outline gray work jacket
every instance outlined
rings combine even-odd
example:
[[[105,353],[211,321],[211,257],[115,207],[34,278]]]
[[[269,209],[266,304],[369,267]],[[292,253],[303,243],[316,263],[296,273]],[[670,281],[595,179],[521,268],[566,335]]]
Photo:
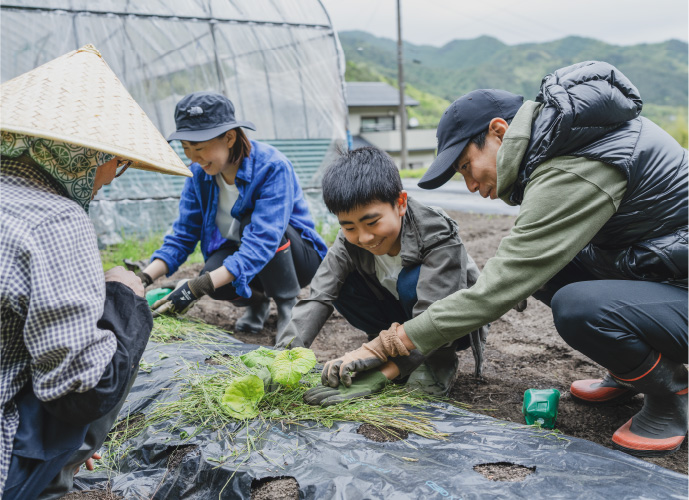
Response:
[[[403,218],[401,232],[401,257],[403,267],[421,265],[417,288],[417,301],[413,309],[413,316],[421,314],[434,302],[462,289],[472,286],[478,278],[480,271],[466,250],[458,233],[458,225],[442,209],[429,207],[409,197],[407,211]],[[311,283],[311,290],[308,298],[300,300],[292,311],[292,319],[280,338],[276,340],[276,346],[309,347],[333,311],[333,303],[338,297],[341,288],[350,272],[359,271],[377,297],[382,298],[382,288],[375,274],[375,262],[373,254],[348,242],[340,230],[336,240],[318,269]]]

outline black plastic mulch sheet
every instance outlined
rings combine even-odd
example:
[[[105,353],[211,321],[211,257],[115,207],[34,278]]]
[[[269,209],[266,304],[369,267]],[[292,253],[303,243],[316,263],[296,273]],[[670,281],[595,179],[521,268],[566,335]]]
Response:
[[[232,450],[242,449],[247,438],[246,428],[238,434],[235,443],[221,441],[215,433],[204,431],[190,439],[181,439],[185,432],[192,436],[195,430],[191,427],[168,432],[169,422],[149,427],[143,434],[127,442],[128,453],[121,461],[118,473],[80,471],[74,483],[78,489],[104,488],[109,480],[113,492],[126,498],[167,499],[203,499],[220,498],[250,499],[252,481],[265,478],[292,477],[299,483],[300,499],[498,499],[527,498],[531,499],[576,498],[615,500],[632,499],[688,498],[687,477],[599,445],[577,438],[557,439],[533,428],[472,413],[442,404],[431,407],[437,429],[449,434],[448,441],[435,441],[412,434],[404,441],[377,443],[356,432],[361,424],[341,422],[329,429],[307,423],[303,426],[252,423],[250,434],[263,433],[261,439],[254,440],[257,451],[226,462]],[[179,383],[175,377],[184,366],[180,358],[203,367],[208,354],[188,344],[151,344],[144,355],[145,362],[153,364],[150,373],[140,372],[121,414],[121,418],[150,410],[151,402],[175,397]],[[501,462],[522,465],[536,470],[521,481],[492,481],[473,470],[475,465]],[[238,343],[213,345],[211,349],[231,354],[240,354],[259,347]],[[168,469],[168,459],[180,446],[198,446],[184,456],[178,466]]]

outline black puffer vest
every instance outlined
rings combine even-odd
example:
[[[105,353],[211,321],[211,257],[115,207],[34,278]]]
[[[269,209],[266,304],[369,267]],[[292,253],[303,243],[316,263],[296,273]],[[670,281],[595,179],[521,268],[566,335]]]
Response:
[[[688,153],[670,136],[652,122],[639,116],[642,104],[638,91],[624,75],[608,63],[591,61],[563,68],[544,78],[536,101],[544,103],[542,111],[534,120],[530,142],[522,162],[511,201],[519,205],[530,176],[540,164],[555,157],[569,155],[603,162],[619,169],[627,178],[627,188],[619,209],[575,258],[600,279],[627,279],[665,282],[686,288],[688,252],[687,236],[688,200]]]

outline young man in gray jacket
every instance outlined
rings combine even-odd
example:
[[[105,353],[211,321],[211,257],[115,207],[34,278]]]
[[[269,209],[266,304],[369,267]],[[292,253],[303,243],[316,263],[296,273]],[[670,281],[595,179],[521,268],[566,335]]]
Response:
[[[423,205],[408,197],[402,186],[398,170],[389,156],[377,148],[362,148],[343,154],[325,173],[322,183],[324,200],[328,209],[338,217],[341,230],[312,281],[310,296],[297,304],[292,313],[292,318],[283,335],[275,340],[278,347],[310,346],[335,308],[355,327],[367,333],[370,339],[374,339],[393,322],[403,322],[420,314],[435,301],[474,284],[480,272],[468,254],[459,236],[457,224],[440,210]],[[363,381],[360,377],[354,387],[340,388],[321,387],[310,394],[310,402],[329,404],[379,390],[391,379],[409,376],[408,385],[417,386],[428,392],[446,394],[457,370],[456,350],[473,346],[480,373],[482,341],[478,329],[472,336],[448,344],[423,355],[401,356],[374,371]],[[411,373],[425,361],[423,367]],[[349,387],[351,379],[344,382]]]

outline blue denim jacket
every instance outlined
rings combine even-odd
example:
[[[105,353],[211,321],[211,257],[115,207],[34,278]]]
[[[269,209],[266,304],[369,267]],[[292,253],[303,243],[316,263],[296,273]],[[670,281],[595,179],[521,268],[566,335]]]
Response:
[[[232,282],[239,296],[251,297],[249,283],[274,256],[288,223],[300,232],[304,240],[310,242],[323,259],[327,251],[327,245],[317,233],[292,164],[281,152],[267,144],[251,141],[252,149],[249,157],[244,159],[236,175],[235,182],[239,196],[231,211],[233,218],[240,220],[247,214],[251,214],[251,223],[246,226],[241,236],[241,244],[238,251],[224,260],[223,264],[236,279]],[[173,225],[173,232],[165,237],[163,246],[152,255],[152,259],[159,258],[167,264],[169,277],[185,261],[200,240],[202,253],[205,260],[227,241],[221,234],[215,223],[218,203],[219,189],[214,177],[205,173],[197,162],[190,165],[193,177],[186,180],[180,199],[178,218]]]

